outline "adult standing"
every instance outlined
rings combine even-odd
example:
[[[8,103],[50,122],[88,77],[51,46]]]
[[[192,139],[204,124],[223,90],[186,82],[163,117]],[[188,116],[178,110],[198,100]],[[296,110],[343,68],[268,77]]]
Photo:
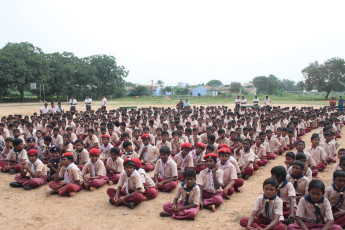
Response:
[[[63,106],[62,108],[61,103],[59,100],[58,105],[56,108],[56,112],[59,113],[63,113],[64,111]]]
[[[190,107],[190,103],[187,98],[186,100],[185,98],[185,102],[183,104],[184,109],[185,108],[189,108]]]
[[[41,114],[48,114],[49,112],[48,103],[46,103],[45,102],[44,107],[43,106],[40,110]]]
[[[90,95],[86,95],[85,103],[86,107],[86,111],[91,112],[91,107],[92,99],[88,96]]]
[[[259,100],[256,94],[255,97],[253,100],[253,105],[255,106],[259,106]]]
[[[264,101],[264,103],[267,109],[270,110],[270,105],[271,101],[267,95]]]
[[[339,96],[338,105],[338,111],[343,111],[344,103],[344,98],[343,100],[342,96]]]
[[[176,106],[176,109],[180,109],[183,108],[183,104],[184,104],[181,98],[180,101]]]
[[[103,94],[102,99],[102,106],[101,107],[102,111],[106,111],[106,108],[107,100]]]
[[[240,108],[240,102],[241,104],[240,96],[237,96],[236,100],[235,98],[235,109],[239,110]]]
[[[75,113],[76,111],[77,100],[73,97],[75,96],[72,96],[70,100],[70,111],[71,113]]]
[[[53,101],[52,103],[51,101],[51,106],[49,110],[50,113],[55,114],[56,114],[57,110],[56,112],[56,108]]]
[[[242,96],[242,100],[240,101],[241,105],[241,111],[246,111],[247,103],[247,101],[244,96]]]

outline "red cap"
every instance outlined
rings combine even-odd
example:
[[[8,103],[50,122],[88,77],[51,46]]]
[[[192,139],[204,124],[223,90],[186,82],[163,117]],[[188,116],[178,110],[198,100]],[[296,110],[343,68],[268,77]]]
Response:
[[[27,153],[28,156],[38,155],[39,153],[40,152],[36,149],[30,149]]]
[[[200,142],[196,144],[196,147],[201,147],[199,148],[205,149],[206,147],[207,146],[203,143]]]
[[[214,158],[218,158],[218,155],[213,153],[208,153],[210,154],[205,155],[203,159],[205,160],[206,159],[211,157]]]
[[[218,151],[219,155],[221,153],[229,153],[230,155],[231,151],[229,148],[224,148],[226,147],[222,148],[219,150]]]
[[[123,164],[124,166],[126,162],[131,161],[135,163],[136,165],[135,159],[137,158],[128,158],[124,160]]]
[[[141,139],[148,138],[150,138],[150,135],[148,134],[143,134],[141,137]]]
[[[136,165],[136,167],[140,168],[142,165],[142,163],[140,159],[136,158],[132,158],[132,161],[134,161]]]
[[[96,148],[92,148],[91,150],[90,148],[89,155],[100,155],[100,150]]]
[[[186,148],[192,148],[191,144],[187,142],[185,144],[184,142],[181,146],[181,149]]]
[[[101,136],[102,140],[104,138],[110,139],[110,136],[107,134],[105,134]]]
[[[222,148],[226,148],[230,149],[230,147],[226,144],[219,144],[217,148],[218,150]]]
[[[69,152],[65,152],[67,153],[63,153],[62,157],[74,156],[73,155],[73,153]]]

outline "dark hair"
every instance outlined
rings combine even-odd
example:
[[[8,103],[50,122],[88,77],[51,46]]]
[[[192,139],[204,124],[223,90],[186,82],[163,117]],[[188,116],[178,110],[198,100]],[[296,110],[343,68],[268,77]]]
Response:
[[[44,141],[50,141],[51,143],[52,140],[50,136],[45,136],[44,139]]]
[[[126,149],[127,147],[132,145],[132,142],[128,141],[124,141],[126,142],[123,142],[123,148]]]
[[[215,136],[212,134],[211,134],[207,136],[207,138],[214,142],[215,142]]]
[[[295,153],[291,152],[287,152],[285,156],[286,157],[290,157],[294,159],[295,159],[296,155],[295,157]]]
[[[275,175],[276,176],[282,180],[280,181],[284,181],[286,179],[287,173],[286,169],[282,166],[276,166],[271,169],[271,174]]]
[[[5,142],[9,142],[7,141],[12,142],[13,142],[13,138],[9,137],[8,136],[5,140]]]
[[[167,146],[162,146],[159,150],[160,153],[164,153],[170,155],[170,148]]]
[[[339,177],[345,177],[345,171],[340,170],[336,170],[335,172],[334,170],[333,176],[333,180],[334,180]]]
[[[132,167],[136,168],[136,163],[134,161],[130,160],[129,160],[124,163],[124,167],[128,166],[132,166]]]
[[[17,146],[23,142],[21,139],[15,138],[13,141],[13,145],[16,146]]]
[[[74,157],[72,156],[64,156],[61,158],[66,158],[71,161],[73,162],[74,161]]]
[[[163,136],[164,135],[168,135],[169,137],[169,132],[164,130],[164,132],[163,130],[161,135]]]
[[[343,161],[345,161],[345,155],[340,158],[340,163],[338,164],[342,164]]]
[[[292,165],[296,165],[300,166],[302,170],[304,169],[305,165],[302,161],[297,160],[295,161],[294,161]]]
[[[312,191],[310,190],[314,188],[318,189],[322,189],[321,190],[324,195],[325,191],[325,186],[323,182],[319,180],[315,179],[315,180],[310,181],[308,188],[308,192]]]
[[[206,146],[206,150],[209,149],[213,151],[214,151],[215,148],[214,145],[210,144]]]
[[[320,139],[319,134],[315,133],[313,135],[312,133],[311,140],[311,141],[317,138],[319,139],[319,137]]]
[[[79,139],[78,138],[75,142],[75,144],[80,143],[82,145],[83,145],[83,141]]]
[[[110,154],[111,153],[115,153],[117,155],[121,154],[120,153],[120,149],[116,147],[115,147],[111,148]]]
[[[295,145],[297,146],[299,143],[303,143],[305,147],[305,142],[301,140],[300,140],[298,141],[297,141]]]
[[[196,171],[192,168],[188,168],[188,169],[184,171],[183,176],[185,178],[190,177],[194,177],[192,178],[196,179]]]
[[[94,129],[88,129],[87,132],[91,132],[94,133]]]
[[[252,145],[252,141],[250,139],[246,139],[242,141],[245,142],[249,143],[249,145]]]
[[[263,186],[263,187],[268,184],[272,185],[273,186],[274,186],[277,190],[279,185],[276,179],[272,178],[268,178],[264,181]]]
[[[307,159],[307,156],[302,152],[298,152],[296,156],[296,160],[302,160],[300,159],[305,160]]]

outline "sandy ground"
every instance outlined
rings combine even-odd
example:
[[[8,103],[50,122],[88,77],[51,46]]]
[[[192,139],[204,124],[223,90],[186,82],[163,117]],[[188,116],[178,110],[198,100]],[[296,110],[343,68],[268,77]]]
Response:
[[[255,200],[262,192],[262,184],[264,180],[270,176],[270,171],[273,166],[279,165],[283,165],[284,159],[283,155],[278,158],[256,172],[253,177],[246,181],[240,193],[235,193],[230,200],[226,200],[214,213],[208,210],[201,210],[194,221],[180,221],[169,218],[163,218],[159,217],[159,213],[162,209],[163,203],[173,201],[174,191],[170,193],[160,193],[156,199],[143,202],[133,210],[123,207],[116,207],[109,205],[106,193],[107,185],[93,192],[83,190],[74,197],[62,197],[56,196],[46,197],[45,193],[50,190],[47,184],[37,189],[29,191],[25,191],[21,188],[17,189],[12,188],[8,185],[13,179],[13,175],[0,173],[0,223],[6,224],[6,229],[108,229],[132,229],[140,227],[142,229],[176,229],[180,228],[197,229],[241,229],[238,223],[241,217],[250,215]],[[327,187],[332,175],[333,163],[323,172],[319,174],[318,178],[324,181]],[[310,139],[312,131],[303,137],[307,147],[310,147]],[[345,147],[345,133],[343,128],[342,134],[343,138],[338,140],[340,144],[340,148]],[[4,225],[0,228],[4,230]],[[16,111],[22,111],[17,108]]]

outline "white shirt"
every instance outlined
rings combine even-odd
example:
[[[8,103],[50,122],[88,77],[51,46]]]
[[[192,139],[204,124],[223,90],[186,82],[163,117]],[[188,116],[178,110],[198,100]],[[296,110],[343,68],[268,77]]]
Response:
[[[270,105],[271,100],[268,98],[267,100],[266,98],[264,102],[266,106]]]
[[[237,99],[235,100],[235,104],[240,104],[241,100]]]
[[[72,99],[70,99],[71,106],[75,106],[77,104],[77,100],[75,99],[74,98],[72,102]]]
[[[91,104],[92,100],[91,98],[86,99],[88,98],[85,99],[85,104]]]
[[[102,106],[106,106],[107,100],[105,97],[102,99]]]
[[[253,101],[254,105],[258,105],[259,103],[259,99],[257,98],[255,99],[254,97]]]
[[[45,114],[49,112],[49,111],[48,107],[42,107],[41,110],[43,114]]]
[[[246,106],[247,102],[247,101],[248,100],[245,99],[241,100],[241,106],[244,107]]]

